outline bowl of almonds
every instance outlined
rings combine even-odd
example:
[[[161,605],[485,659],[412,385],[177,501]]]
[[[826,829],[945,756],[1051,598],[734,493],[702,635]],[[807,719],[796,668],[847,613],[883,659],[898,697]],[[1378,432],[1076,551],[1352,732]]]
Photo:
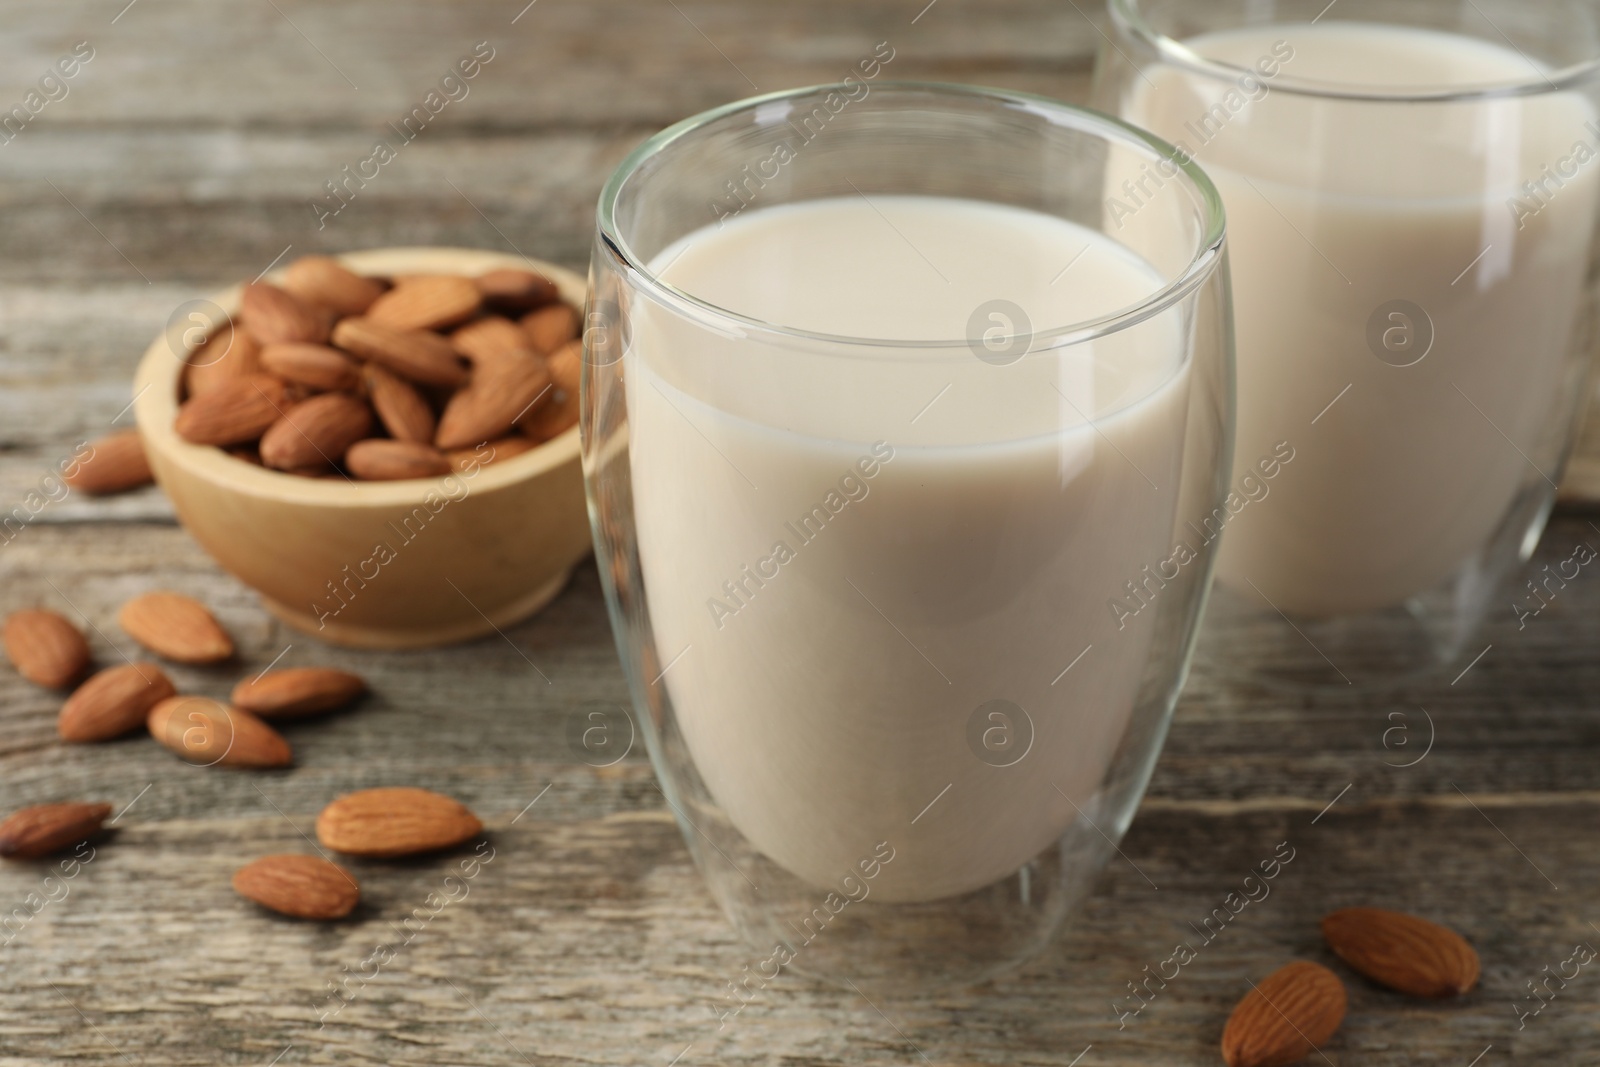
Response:
[[[295,628],[334,643],[365,648],[425,647],[472,639],[525,618],[552,600],[590,548],[577,431],[584,280],[567,270],[519,257],[467,249],[413,248],[306,257],[264,277],[217,294],[151,344],[137,369],[135,414],[150,467],[186,529],[222,566],[261,594],[268,609]]]

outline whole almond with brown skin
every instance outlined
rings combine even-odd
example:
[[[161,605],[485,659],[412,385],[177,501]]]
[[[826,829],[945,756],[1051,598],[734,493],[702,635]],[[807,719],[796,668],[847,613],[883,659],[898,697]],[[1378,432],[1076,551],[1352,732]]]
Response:
[[[548,396],[552,388],[551,377],[540,357],[527,352],[507,352],[475,370],[471,383],[450,398],[440,418],[434,444],[441,449],[458,449],[503,436],[510,432],[517,419],[526,415]]]
[[[347,917],[360,902],[360,886],[345,868],[318,857],[295,854],[281,854],[263,857],[240,869],[232,879],[233,888],[242,896],[270,910],[295,918],[327,921]]]
[[[518,429],[538,443],[545,443],[562,434],[580,421],[580,410],[577,395],[561,391],[556,394],[554,400],[541,404],[517,422]]]
[[[344,795],[327,806],[317,818],[317,836],[324,846],[346,854],[377,858],[391,858],[436,851],[462,844],[483,830],[480,820],[466,807],[452,798],[418,788],[377,788]]]
[[[1346,1012],[1347,998],[1343,985],[1329,969],[1307,961],[1294,961],[1267,976],[1238,1003],[1226,1024],[1221,1043],[1222,1056],[1229,1067],[1288,1067],[1316,1050],[1337,1032]]]
[[[560,346],[546,358],[546,364],[554,381],[559,389],[575,397],[579,395],[583,360],[583,343],[581,339],[575,339]]]
[[[460,327],[450,334],[450,341],[455,350],[479,368],[509,354],[513,355],[530,354],[537,355],[530,337],[520,326],[508,319],[498,316],[489,316]]]
[[[1337,910],[1321,920],[1321,931],[1329,947],[1355,971],[1385,987],[1416,997],[1439,998],[1463,995],[1476,985],[1480,972],[1480,959],[1472,947],[1453,930],[1409,914],[1384,909],[1360,907]]]
[[[337,349],[324,345],[301,343],[267,345],[261,350],[260,363],[264,370],[287,381],[304,385],[317,390],[346,390],[355,388],[361,380],[361,366]]]
[[[279,768],[292,764],[292,750],[285,739],[258,717],[210,698],[181,694],[164,700],[153,707],[146,719],[149,731],[154,739],[194,765],[250,768]]]
[[[373,302],[364,315],[372,321],[400,330],[437,330],[460,323],[476,314],[482,304],[482,294],[471,279],[454,275],[416,276],[403,279]]]
[[[311,398],[288,410],[283,417],[266,431],[260,442],[260,455],[265,466],[289,471],[330,466],[337,462],[353,443],[371,434],[373,427],[372,411],[364,401],[344,393],[325,393]]]
[[[82,633],[69,620],[57,613],[40,609],[28,609],[15,612],[8,616],[0,633],[7,656],[21,675],[35,684],[51,688],[67,688],[84,675],[90,665],[90,650]]]
[[[248,332],[262,345],[299,342],[321,343],[327,340],[331,323],[327,314],[283,289],[269,283],[255,282],[242,287],[238,319]]]
[[[369,363],[364,368],[364,379],[369,399],[385,429],[397,440],[430,443],[436,430],[436,417],[429,403],[414,386],[379,366]]]
[[[119,625],[139,644],[165,658],[187,664],[206,664],[224,661],[233,655],[234,647],[230,637],[205,607],[192,598],[171,591],[156,591],[141,595],[124,604],[118,614]]]
[[[464,448],[448,452],[447,457],[456,472],[465,472],[509,459],[538,447],[538,443],[525,436],[509,436],[490,441],[472,448]]]
[[[288,387],[277,378],[262,373],[243,378],[229,379],[191,397],[180,406],[174,425],[177,434],[190,443],[205,445],[223,445],[240,444],[255,440],[280,417],[290,401]]]
[[[355,274],[328,256],[305,256],[291,263],[285,273],[284,288],[305,302],[320,305],[343,316],[362,315],[384,291],[383,283]]]
[[[126,491],[152,483],[153,477],[138,431],[130,429],[107,435],[91,443],[91,453],[78,463],[71,472],[63,475],[63,480],[73,488],[91,495],[102,495]]]
[[[535,311],[520,320],[520,324],[532,341],[536,350],[541,354],[548,354],[578,336],[578,313],[567,304],[554,304]]]
[[[334,329],[332,339],[336,346],[361,358],[379,364],[407,380],[425,385],[455,388],[465,384],[468,376],[447,339],[437,334],[425,331],[396,329],[365,317],[342,319]]]
[[[366,684],[361,677],[349,672],[328,668],[291,668],[267,672],[238,683],[231,694],[232,704],[266,719],[299,717],[333,710],[351,703],[366,691]]]
[[[136,663],[111,667],[94,674],[67,698],[58,716],[58,732],[66,742],[89,743],[111,740],[128,733],[144,724],[150,708],[175,693],[174,686],[162,670],[152,663]]]
[[[111,805],[102,803],[64,802],[36,806],[20,810],[0,822],[0,857],[26,859],[42,857],[74,846],[91,838],[99,832],[112,810]]]
[[[559,300],[559,291],[555,284],[540,274],[528,270],[511,268],[494,270],[477,277],[476,283],[485,303],[495,309],[515,314],[524,313]]]
[[[248,332],[229,321],[212,334],[188,357],[185,381],[188,396],[195,396],[224,381],[248,377],[259,372],[259,344]]]
[[[368,439],[354,444],[345,454],[345,465],[352,475],[360,479],[385,481],[430,478],[452,473],[449,460],[438,450],[429,445],[417,442],[377,439]]]

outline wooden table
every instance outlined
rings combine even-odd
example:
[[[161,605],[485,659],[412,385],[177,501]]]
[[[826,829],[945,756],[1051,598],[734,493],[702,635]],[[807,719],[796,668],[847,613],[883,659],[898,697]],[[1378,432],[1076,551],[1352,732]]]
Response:
[[[1600,1046],[1600,972],[1586,970],[1520,1030],[1513,1004],[1580,942],[1600,943],[1600,724],[1600,577],[1587,572],[1523,630],[1501,609],[1482,639],[1491,648],[1463,677],[1380,698],[1292,699],[1194,677],[1146,800],[1103,884],[1062,940],[1025,972],[971,992],[880,1004],[786,976],[720,1032],[711,1010],[749,956],[708,899],[639,751],[605,771],[576,761],[566,738],[574,718],[627,701],[591,566],[547,612],[498,640],[408,656],[336,652],[284,629],[180,531],[156,490],[111,500],[54,500],[0,549],[0,611],[40,603],[89,620],[100,661],[116,660],[115,606],[138,591],[167,586],[204,598],[238,638],[245,666],[340,664],[367,674],[377,694],[358,712],[292,730],[299,765],[289,773],[248,775],[188,768],[146,740],[67,749],[53,735],[57,698],[0,673],[0,810],[66,797],[101,796],[127,809],[92,861],[0,950],[0,1064],[543,1063],[1212,1064],[1225,1013],[1251,981],[1293,956],[1325,960],[1315,920],[1334,906],[1374,902],[1426,913],[1468,932],[1484,957],[1482,987],[1456,1004],[1412,1004],[1351,979],[1351,1015],[1326,1060],[1346,1064],[1592,1063]],[[1097,32],[1074,5],[1028,0],[758,5],[725,0],[520,0],[314,4],[299,0],[11,0],[0,40],[0,104],[10,107],[74,42],[89,40],[95,56],[11,143],[0,146],[0,501],[10,510],[77,441],[125,423],[135,357],[180,302],[261,270],[280,256],[402,243],[511,248],[582,267],[602,177],[646,134],[686,114],[756,91],[839,78],[881,40],[895,48],[891,76],[976,81],[1081,99]],[[359,921],[329,926],[277,922],[232,895],[228,877],[246,858],[302,848],[316,811],[339,791],[387,783],[421,784],[459,796],[488,818],[497,859],[380,970],[351,981],[355,999],[324,1021],[328,990],[401,935],[394,924],[442,886],[444,863],[359,864],[368,899]],[[453,102],[321,231],[310,203],[481,40],[496,50],[464,100]],[[1139,1015],[1119,1026],[1112,1004],[1283,840],[1297,852],[1267,900],[1248,909]],[[1600,539],[1590,514],[1559,513],[1534,567]],[[0,864],[0,913],[42,889],[48,866]],[[1590,438],[1573,473],[1578,497],[1593,497],[1600,441]],[[175,670],[185,690],[224,694],[230,672]]]

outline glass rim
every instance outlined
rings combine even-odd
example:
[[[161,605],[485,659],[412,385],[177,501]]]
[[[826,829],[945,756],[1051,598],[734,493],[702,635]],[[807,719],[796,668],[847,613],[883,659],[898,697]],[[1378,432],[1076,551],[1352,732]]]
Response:
[[[1226,228],[1221,197],[1207,175],[1187,154],[1148,131],[1101,112],[1038,95],[988,87],[922,80],[888,80],[874,84],[873,92],[930,94],[939,97],[980,101],[1045,114],[1050,121],[1132,147],[1155,160],[1169,160],[1190,183],[1202,213],[1205,226],[1186,267],[1177,276],[1136,303],[1092,318],[1048,329],[1012,335],[1012,339],[1027,341],[1027,353],[1077,345],[1130,327],[1162,313],[1204,283],[1220,263]],[[647,138],[622,161],[603,187],[597,209],[598,237],[639,288],[673,310],[734,333],[751,331],[814,343],[882,349],[971,350],[971,338],[923,340],[887,339],[826,333],[766,321],[719,306],[663,281],[623,238],[616,221],[615,207],[626,185],[644,165],[682,139],[725,118],[783,100],[792,100],[848,88],[842,83],[824,83],[747,97],[688,117]]]
[[[1440,103],[1465,102],[1540,95],[1570,90],[1600,77],[1600,54],[1587,60],[1555,70],[1540,72],[1524,80],[1437,87],[1358,87],[1342,83],[1300,78],[1281,74],[1270,79],[1272,92],[1351,101],[1402,103]],[[1157,52],[1162,61],[1195,73],[1229,82],[1237,81],[1241,76],[1260,76],[1254,69],[1204,57],[1180,41],[1156,29],[1145,16],[1141,0],[1108,0],[1109,11],[1117,27]],[[1306,23],[1283,23],[1286,28],[1315,25],[1315,19]]]

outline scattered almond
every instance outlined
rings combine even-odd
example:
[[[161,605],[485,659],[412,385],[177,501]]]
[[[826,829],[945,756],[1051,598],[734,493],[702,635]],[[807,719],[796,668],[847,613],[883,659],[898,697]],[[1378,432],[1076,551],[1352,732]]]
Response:
[[[328,668],[292,668],[268,672],[238,683],[231,694],[232,705],[265,718],[289,718],[315,714],[343,707],[361,696],[367,689],[362,677],[349,672]]]
[[[295,918],[327,921],[347,917],[360,902],[360,886],[345,868],[318,857],[294,854],[281,854],[261,858],[240,869],[232,879],[233,888],[242,896],[270,910]]]
[[[282,470],[299,470],[329,467],[338,462],[351,445],[370,434],[373,427],[372,411],[365,402],[345,393],[325,393],[306,400],[292,408],[261,437],[260,457],[266,466]]]
[[[471,279],[455,275],[412,276],[402,280],[392,289],[380,296],[367,310],[366,315],[371,321],[399,330],[435,330],[461,323],[476,314],[482,304],[482,294]]]
[[[1475,950],[1455,931],[1416,916],[1390,910],[1364,907],[1340,909],[1323,918],[1320,925],[1325,940],[1331,949],[1354,970],[1373,981],[1398,992],[1418,997],[1439,998],[1463,995],[1477,984],[1481,965]]]
[[[391,436],[397,440],[430,443],[433,439],[436,427],[436,418],[432,409],[414,386],[379,366],[370,363],[363,369],[368,395],[381,423]]]
[[[287,291],[269,283],[257,282],[246,285],[242,290],[239,321],[261,345],[301,342],[321,343],[328,339],[330,322],[328,316]]]
[[[91,452],[85,459],[78,461],[71,473],[64,475],[64,481],[73,488],[91,495],[102,495],[126,491],[151,483],[153,478],[138,431],[129,429],[107,435],[91,443]]]
[[[441,415],[434,444],[441,449],[458,449],[507,435],[518,419],[527,415],[549,396],[552,386],[551,378],[541,358],[530,353],[510,351],[504,353],[475,370],[471,384],[453,395]]]
[[[40,609],[16,611],[6,618],[0,637],[8,657],[21,675],[35,684],[58,689],[69,687],[87,672],[90,662],[90,650],[82,633],[69,620],[57,613]]]
[[[1244,996],[1232,1012],[1222,1035],[1221,1052],[1228,1067],[1288,1067],[1316,1050],[1337,1032],[1346,1012],[1347,998],[1343,985],[1329,969],[1307,961],[1294,961],[1269,975]]]
[[[112,811],[111,805],[102,803],[64,802],[36,806],[20,810],[0,822],[0,857],[23,859],[37,858],[72,847],[91,838],[100,830]]]
[[[307,256],[294,261],[285,272],[284,288],[305,302],[320,305],[342,316],[362,315],[384,291],[384,286],[376,280],[355,274],[328,256]]]
[[[145,722],[149,709],[175,693],[174,687],[163,671],[152,663],[122,664],[105,669],[93,675],[68,697],[58,716],[58,732],[65,741],[79,743],[107,741],[131,732]]]
[[[435,477],[451,473],[451,466],[447,458],[432,446],[418,442],[380,439],[368,439],[354,443],[344,456],[345,464],[353,476],[367,480],[403,480]]]
[[[419,330],[402,330],[365,318],[348,318],[338,322],[331,337],[336,346],[359,357],[379,364],[408,380],[421,384],[455,388],[465,383],[468,376],[447,339],[437,334]]]
[[[558,300],[559,292],[555,284],[544,276],[532,271],[514,268],[493,270],[477,278],[476,283],[485,303],[496,309],[515,314],[522,314]]]
[[[270,344],[260,351],[260,364],[264,370],[286,381],[325,391],[354,389],[361,381],[361,366],[336,349],[326,345],[303,343]]]
[[[317,836],[324,846],[351,855],[379,858],[391,858],[441,850],[463,843],[482,831],[482,823],[468,808],[451,798],[419,788],[377,788],[344,795],[327,806],[317,819]]]
[[[541,354],[548,354],[578,336],[579,321],[577,312],[566,304],[555,304],[535,311],[520,320],[521,326],[533,342],[536,350]]]
[[[205,607],[190,597],[166,590],[142,594],[123,605],[118,614],[119,623],[129,636],[149,650],[168,659],[187,664],[205,664],[223,661],[233,656],[234,647],[230,637]]]
[[[188,357],[185,381],[188,396],[195,396],[225,381],[248,377],[259,372],[259,345],[248,332],[229,321],[212,334]]]
[[[151,709],[147,719],[149,733],[160,743],[195,765],[258,768],[286,767],[292,762],[292,751],[287,741],[263,721],[250,713],[205,697],[182,695],[167,698]]]
[[[179,409],[174,426],[178,435],[190,443],[206,445],[231,445],[255,440],[280,417],[289,401],[288,388],[281,380],[264,374],[255,374],[248,377],[227,379],[186,400]]]

